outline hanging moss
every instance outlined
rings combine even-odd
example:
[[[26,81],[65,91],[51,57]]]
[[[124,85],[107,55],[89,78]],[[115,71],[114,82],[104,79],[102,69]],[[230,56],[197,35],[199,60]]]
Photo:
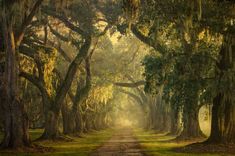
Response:
[[[52,96],[55,95],[55,90],[53,84],[54,79],[55,81],[54,77],[54,73],[53,72],[55,68],[56,64],[57,52],[55,49],[52,49],[49,53],[44,50],[45,49],[40,49],[38,52],[38,56],[43,63],[44,64],[43,68],[45,69],[43,69],[44,75],[44,79],[46,86],[48,94]]]
[[[202,16],[202,1],[201,0],[197,0],[198,8],[197,14],[199,22],[201,20]]]
[[[126,15],[126,20],[127,18],[128,23],[133,23],[137,18],[139,14],[140,6],[140,0],[123,0],[123,8]]]
[[[64,9],[68,7],[69,2],[72,3],[70,1],[72,0],[52,0],[50,1],[51,5],[55,6],[56,10],[60,11],[63,10],[64,12]]]

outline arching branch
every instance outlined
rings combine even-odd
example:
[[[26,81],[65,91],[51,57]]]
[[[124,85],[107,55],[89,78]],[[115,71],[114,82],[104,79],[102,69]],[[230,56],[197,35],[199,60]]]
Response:
[[[33,84],[42,92],[46,91],[45,90],[45,87],[44,86],[41,82],[40,79],[33,75],[25,72],[21,71],[19,75],[19,76],[24,78],[29,81]]]
[[[42,11],[46,14],[53,17],[58,19],[62,22],[63,22],[65,26],[77,33],[83,36],[88,36],[88,34],[84,31],[78,27],[68,20],[68,18],[62,15],[57,13],[50,8],[48,7],[43,7]]]
[[[144,91],[138,87],[134,88],[137,90],[141,97],[143,101],[147,102],[148,101],[146,95]],[[129,81],[134,82],[136,81],[132,78],[133,77],[128,74],[125,75]],[[144,83],[144,85],[145,85],[145,84]]]
[[[52,27],[49,23],[48,25],[52,34],[61,40],[65,42],[67,42],[71,41],[74,46],[78,48],[79,48],[79,47],[81,43],[81,42],[78,41],[74,39],[71,39],[71,37],[69,38],[62,35],[57,31],[54,29]]]
[[[136,25],[132,25],[131,28],[132,33],[140,40],[144,43],[152,47],[156,50],[162,54],[165,53],[166,50],[165,50],[164,46],[163,46],[160,44],[154,41],[150,38],[141,33],[138,29]]]
[[[143,80],[140,81],[131,83],[114,83],[114,85],[122,87],[134,88],[145,85],[145,81]]]
[[[119,89],[120,92],[126,94],[132,98],[139,104],[143,107],[144,105],[143,100],[142,102],[141,98],[138,98],[140,97],[128,91],[121,89]]]
[[[34,5],[31,11],[27,17],[26,17],[21,26],[19,31],[17,33],[15,37],[15,39],[16,45],[20,45],[21,42],[24,36],[24,34],[28,26],[31,22],[33,19],[33,18],[41,5],[43,1],[44,0],[37,0],[37,1]]]
[[[61,85],[58,90],[57,95],[56,93],[55,108],[56,112],[60,112],[59,111],[62,105],[64,98],[69,90],[71,86],[74,76],[76,73],[78,68],[84,59],[87,57],[90,46],[91,46],[92,38],[89,36],[90,37],[86,38],[85,42],[82,46],[79,52],[76,57],[70,65],[66,75]]]

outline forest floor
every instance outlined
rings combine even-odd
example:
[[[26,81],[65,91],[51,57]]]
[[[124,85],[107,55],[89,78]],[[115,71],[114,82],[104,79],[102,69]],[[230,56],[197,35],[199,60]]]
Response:
[[[200,142],[199,141],[179,142],[174,142],[175,136],[171,136],[164,134],[158,134],[153,131],[134,130],[134,134],[137,138],[140,145],[146,155],[153,156],[199,156],[197,155],[204,156],[235,156],[234,152],[235,148],[234,146],[230,148],[225,145],[221,146],[222,145],[215,145],[211,146],[199,145],[195,146],[196,148],[197,149],[193,148],[192,149],[188,148],[187,145],[189,145],[196,142]],[[234,154],[228,154],[230,153],[234,153]],[[185,146],[187,147],[186,149]]]
[[[199,156],[231,156],[235,154],[226,154],[230,151],[224,152],[215,152],[211,153],[200,150],[193,152],[187,149],[187,152],[183,152],[184,147],[194,142],[171,142],[176,137],[172,136],[168,136],[164,134],[157,134],[153,131],[149,131],[147,132],[142,130],[129,128],[123,128],[121,129],[112,129],[100,131],[99,132],[95,131],[84,135],[82,138],[70,137],[74,140],[70,142],[54,142],[52,141],[36,142],[36,144],[47,147],[53,148],[53,152],[35,153],[16,153],[9,151],[0,152],[0,156],[63,156]],[[30,133],[33,140],[37,138],[42,134],[42,130],[31,130]],[[217,146],[212,148],[216,148],[217,151]],[[0,138],[1,140],[1,133]]]
[[[47,141],[33,142],[36,144],[41,146],[48,147],[53,149],[52,152],[34,153],[17,152],[9,151],[0,151],[0,156],[88,156],[93,151],[99,147],[105,142],[110,139],[114,131],[113,129],[110,129],[106,130],[89,132],[88,134],[85,134],[81,137],[72,137],[70,138],[74,140],[72,141]],[[44,130],[38,129],[40,130],[30,130],[30,134],[33,141],[34,140],[40,137],[43,131]],[[2,135],[0,133],[0,140],[2,139]]]

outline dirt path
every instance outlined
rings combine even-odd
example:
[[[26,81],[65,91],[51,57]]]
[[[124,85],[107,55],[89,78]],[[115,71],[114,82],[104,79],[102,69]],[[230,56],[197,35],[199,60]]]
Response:
[[[121,129],[114,134],[111,139],[102,146],[93,152],[90,156],[144,156],[144,154],[142,153],[138,142],[133,135],[133,131],[130,129]]]

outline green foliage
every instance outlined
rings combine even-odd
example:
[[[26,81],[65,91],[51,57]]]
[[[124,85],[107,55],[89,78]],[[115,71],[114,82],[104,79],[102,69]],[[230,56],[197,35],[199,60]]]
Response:
[[[145,66],[145,71],[144,75],[146,78],[146,80],[145,91],[149,93],[155,93],[159,92],[157,90],[160,85],[164,83],[163,80],[164,82],[163,60],[159,57],[146,56],[143,61],[143,65]]]
[[[145,69],[144,75],[146,79],[145,91],[151,93],[156,94],[160,86],[164,85],[164,99],[171,102],[171,104],[175,106],[190,105],[192,99],[196,100],[199,99],[200,103],[211,103],[213,98],[218,90],[217,78],[216,76],[218,57],[222,42],[221,35],[223,31],[221,30],[228,27],[229,23],[232,18],[231,15],[223,10],[224,9],[230,10],[229,2],[221,4],[211,1],[176,1],[168,0],[166,1],[150,1],[145,3],[143,9],[142,7],[143,12],[140,17],[138,25],[140,30],[144,30],[144,34],[153,41],[165,47],[165,52],[160,55],[155,54],[147,56],[146,57],[143,62]],[[224,74],[225,77],[220,84],[227,91],[232,86],[231,81],[232,77]],[[228,72],[232,75],[233,72]]]

